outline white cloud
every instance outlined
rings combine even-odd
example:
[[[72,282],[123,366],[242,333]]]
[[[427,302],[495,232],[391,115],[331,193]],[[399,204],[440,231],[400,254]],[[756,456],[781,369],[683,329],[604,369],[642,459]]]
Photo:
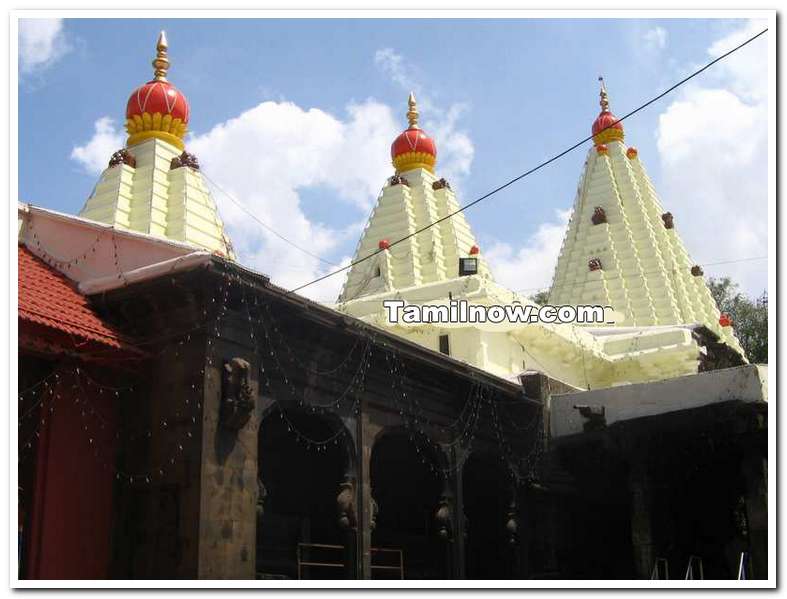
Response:
[[[19,20],[19,48],[20,68],[23,73],[27,74],[44,69],[52,65],[71,49],[64,32],[62,19],[33,19],[27,18]]]
[[[534,234],[518,250],[508,243],[495,242],[485,254],[497,282],[515,291],[521,291],[525,296],[529,296],[539,290],[550,286],[555,266],[571,211],[556,210],[554,222],[542,223]]]
[[[372,100],[348,106],[347,118],[343,120],[318,109],[305,110],[288,102],[265,102],[201,134],[192,135],[187,141],[188,150],[198,156],[204,173],[277,232],[316,255],[325,256],[342,243],[359,235],[368,213],[387,176],[392,174],[389,155],[390,143],[400,129],[389,107]],[[299,251],[264,229],[217,189],[213,194],[242,263],[269,275],[275,283],[290,289],[335,269]],[[88,171],[96,175],[104,169],[111,154],[123,145],[124,136],[108,117],[96,120],[94,137],[72,150],[71,157]],[[304,210],[298,193],[309,188],[327,189],[346,203],[336,202],[334,209],[347,214],[347,225],[336,229],[310,220]],[[341,274],[303,291],[305,295],[324,301],[335,301],[344,278]]]
[[[109,117],[105,116],[94,122],[94,135],[85,145],[74,147],[71,154],[71,158],[81,164],[85,171],[91,174],[99,174],[106,168],[111,154],[123,147],[125,139],[123,134],[115,128],[114,120]]]
[[[204,173],[276,231],[299,246],[319,256],[331,256],[341,244],[358,239],[385,180],[394,172],[390,162],[390,144],[405,126],[406,97],[403,93],[401,109],[395,112],[388,106],[372,99],[349,105],[343,119],[316,108],[306,109],[289,102],[264,102],[202,133],[192,134],[187,141],[188,150],[198,156]],[[293,288],[336,269],[296,249],[264,229],[217,189],[213,193],[230,236],[242,263],[269,275],[275,283],[286,288]],[[424,126],[437,141],[439,156],[438,171],[447,177],[459,178],[469,173],[474,146],[467,134],[456,127],[465,107],[455,103],[444,110],[435,109],[427,94],[418,100]],[[74,148],[71,157],[90,172],[100,173],[112,152],[122,145],[123,136],[105,116],[95,123],[96,134],[83,145]],[[307,190],[323,190],[347,225],[330,226],[311,219],[302,203],[301,193]],[[399,85],[410,87],[406,74],[414,71],[394,51],[377,53],[375,60]],[[303,294],[321,301],[335,302],[345,277],[338,275],[304,290]],[[346,255],[336,262],[346,265],[352,257]]]
[[[645,32],[644,37],[643,35],[646,46],[652,49],[661,50],[666,47],[668,39],[668,33],[663,27],[657,26]]]
[[[392,78],[392,80],[403,88],[413,91],[420,91],[420,89],[416,90],[417,85],[407,72],[403,57],[391,48],[384,48],[376,51],[374,59],[377,66]]]
[[[469,107],[463,103],[453,103],[445,107],[435,101],[431,90],[425,88],[419,81],[421,77],[418,68],[390,47],[375,52],[375,64],[403,90],[401,109],[397,112],[402,115],[400,129],[406,125],[404,118],[407,109],[405,93],[415,92],[420,116],[420,124],[427,133],[436,140],[438,160],[436,169],[440,175],[449,179],[454,189],[461,195],[461,180],[469,174],[474,154],[474,146],[468,134],[459,128],[459,120]]]
[[[768,182],[767,45],[763,37],[720,64],[709,84],[688,87],[660,114],[657,138],[663,184],[660,190],[666,208],[676,215],[676,226],[695,261],[699,263],[715,262],[767,255],[768,210],[767,205],[767,186]],[[759,294],[767,285],[765,262],[745,262],[705,268],[708,275],[729,275],[751,294]],[[762,28],[756,22],[747,25],[712,44],[708,50],[709,56],[718,56]]]
[[[373,100],[349,106],[346,121],[318,109],[305,110],[292,103],[264,102],[234,118],[190,139],[187,145],[199,158],[205,172],[267,224],[296,244],[319,256],[329,255],[337,246],[360,233],[357,223],[361,214],[365,217],[391,170],[388,148],[398,129],[390,108]],[[244,263],[267,274],[280,286],[292,288],[335,269],[297,250],[262,228],[219,192],[215,194],[231,238]],[[302,205],[299,192],[308,188],[328,189],[347,202],[335,204],[334,209],[346,214],[348,226],[337,229],[310,220]],[[335,301],[344,279],[341,274],[303,291],[305,295],[324,301]],[[348,256],[341,260],[342,265],[349,261]]]

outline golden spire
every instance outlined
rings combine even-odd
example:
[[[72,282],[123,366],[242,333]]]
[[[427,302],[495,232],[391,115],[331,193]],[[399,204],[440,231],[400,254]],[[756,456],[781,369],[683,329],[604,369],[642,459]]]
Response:
[[[413,92],[411,92],[408,99],[408,107],[409,109],[406,116],[407,116],[409,123],[409,128],[414,129],[419,129],[418,123],[419,113],[417,109],[415,96]]]
[[[166,76],[170,63],[167,56],[168,45],[165,32],[161,31],[158,38],[156,46],[157,50],[157,57],[152,61],[152,65],[154,68],[154,80],[159,81],[167,81]]]
[[[599,76],[600,88],[600,105],[602,109],[602,112],[609,112],[609,105],[608,96],[604,81],[603,76]]]

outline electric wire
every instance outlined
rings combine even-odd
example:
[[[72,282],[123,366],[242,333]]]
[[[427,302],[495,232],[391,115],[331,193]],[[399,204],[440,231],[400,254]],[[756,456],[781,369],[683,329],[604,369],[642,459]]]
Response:
[[[443,222],[483,201],[568,154],[592,139],[592,134],[545,160],[536,166],[513,178],[458,209],[428,224],[405,236],[388,244],[388,248],[380,248],[365,256],[346,265],[292,289],[288,293],[295,293],[347,270],[429,229],[434,226]],[[755,40],[768,31],[766,28],[725,53],[712,60],[665,90],[626,114],[597,133],[601,133],[643,110],[700,74],[709,68]]]
[[[253,212],[211,178],[201,169],[202,176],[213,186],[256,222],[266,230],[294,248],[328,265],[337,267],[340,265],[325,259],[318,255],[313,253],[297,244],[284,236],[263,221]]]

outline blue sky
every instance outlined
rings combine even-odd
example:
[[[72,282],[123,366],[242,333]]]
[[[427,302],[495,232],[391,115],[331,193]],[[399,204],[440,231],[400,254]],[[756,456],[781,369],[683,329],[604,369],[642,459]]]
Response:
[[[192,107],[192,143],[208,174],[280,231],[335,262],[348,259],[388,169],[387,145],[405,125],[406,93],[414,87],[423,106],[423,126],[438,140],[438,172],[448,173],[464,204],[587,135],[598,110],[598,74],[606,77],[613,113],[623,114],[733,44],[739,35],[765,27],[740,20],[371,20],[367,19],[293,20],[145,20],[69,19],[46,27],[20,28],[19,149],[19,200],[76,214],[94,185],[114,143],[122,143],[122,120],[128,94],[149,78],[157,31],[166,29],[170,45],[170,80],[186,94]],[[762,165],[767,153],[766,42],[760,39],[729,63],[625,122],[626,142],[635,146],[696,261],[704,263],[767,255],[767,172]],[[582,148],[467,212],[471,224],[500,280],[514,289],[534,289],[548,284],[587,148]],[[307,256],[299,257],[240,216],[220,193],[214,194],[244,262],[292,286],[324,271]],[[767,288],[767,261],[705,268],[711,274],[732,274],[752,294]],[[719,224],[742,196],[753,209],[725,244],[719,238]],[[336,284],[318,290],[323,300],[336,293]],[[757,129],[743,140],[741,127]]]

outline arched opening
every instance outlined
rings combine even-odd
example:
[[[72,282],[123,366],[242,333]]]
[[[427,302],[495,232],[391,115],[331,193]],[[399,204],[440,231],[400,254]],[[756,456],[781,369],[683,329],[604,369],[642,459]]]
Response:
[[[463,498],[466,521],[466,537],[465,546],[466,576],[470,579],[510,579],[515,572],[515,547],[505,527],[509,518],[508,514],[514,491],[511,476],[497,455],[473,453],[464,465],[463,478]]]
[[[372,544],[375,549],[401,550],[404,567],[403,576],[408,579],[438,579],[446,576],[445,542],[439,538],[435,516],[443,487],[436,455],[432,452],[424,439],[412,439],[403,430],[383,434],[374,444],[370,467],[372,493],[378,507],[375,529],[372,538]],[[396,555],[373,551],[373,578],[389,578],[401,576],[398,571],[375,568],[375,564],[390,566],[396,559]]]
[[[337,519],[337,493],[348,467],[347,435],[341,434],[341,423],[323,416],[290,411],[282,412],[277,407],[262,421],[259,432],[258,483],[259,490],[257,530],[256,567],[258,578],[286,578],[339,579],[347,577],[346,554],[343,548],[345,537]]]

